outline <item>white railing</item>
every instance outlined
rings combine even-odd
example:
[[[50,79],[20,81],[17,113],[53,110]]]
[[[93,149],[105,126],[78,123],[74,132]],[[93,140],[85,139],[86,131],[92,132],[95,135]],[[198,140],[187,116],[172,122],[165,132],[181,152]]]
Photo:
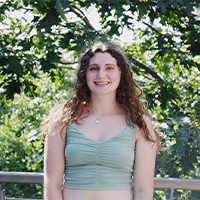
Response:
[[[37,184],[43,184],[43,173],[39,173],[21,172],[0,172],[0,200],[6,200],[5,198],[4,189],[3,189],[1,184],[4,183],[18,183]],[[173,200],[173,193],[174,189],[183,189],[196,190],[200,190],[200,179],[189,179],[171,178],[154,178],[154,188],[157,189],[169,189],[170,191],[170,200]]]

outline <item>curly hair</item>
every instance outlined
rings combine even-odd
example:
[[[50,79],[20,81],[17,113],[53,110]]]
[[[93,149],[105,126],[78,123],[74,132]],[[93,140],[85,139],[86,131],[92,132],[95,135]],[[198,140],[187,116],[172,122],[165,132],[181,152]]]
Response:
[[[119,85],[117,89],[116,95],[116,99],[120,105],[124,108],[127,114],[126,119],[128,124],[130,119],[132,123],[143,129],[144,136],[146,140],[151,141],[158,144],[159,137],[157,133],[157,141],[153,140],[145,122],[143,115],[148,116],[151,120],[151,116],[141,99],[142,94],[142,90],[134,80],[133,75],[128,60],[120,46],[110,42],[97,42],[89,49],[83,55],[80,61],[80,65],[77,74],[77,78],[75,83],[74,90],[71,96],[67,101],[63,102],[56,106],[48,117],[43,123],[44,128],[42,134],[48,133],[47,132],[49,124],[54,124],[54,128],[57,124],[64,123],[66,127],[74,120],[77,124],[77,120],[80,118],[90,99],[90,91],[87,85],[86,78],[86,72],[90,59],[98,52],[106,52],[110,54],[117,60],[117,64],[121,71],[121,77]]]

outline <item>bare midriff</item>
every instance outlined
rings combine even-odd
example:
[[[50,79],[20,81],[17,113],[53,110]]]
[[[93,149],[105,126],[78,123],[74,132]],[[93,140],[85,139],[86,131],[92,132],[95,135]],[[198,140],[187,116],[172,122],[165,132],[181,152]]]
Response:
[[[133,193],[131,189],[125,190],[93,190],[77,189],[65,188],[64,186],[62,193],[63,191],[63,200],[101,200],[131,200],[133,197]]]

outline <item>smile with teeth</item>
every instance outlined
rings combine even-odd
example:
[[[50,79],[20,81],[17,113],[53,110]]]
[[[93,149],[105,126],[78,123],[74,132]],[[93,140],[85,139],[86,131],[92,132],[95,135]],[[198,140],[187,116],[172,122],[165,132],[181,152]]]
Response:
[[[105,86],[109,84],[109,82],[93,82],[98,86]]]

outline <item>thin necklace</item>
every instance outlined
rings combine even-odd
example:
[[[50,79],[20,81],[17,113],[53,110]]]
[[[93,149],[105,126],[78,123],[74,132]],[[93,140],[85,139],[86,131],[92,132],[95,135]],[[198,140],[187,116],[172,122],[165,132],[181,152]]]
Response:
[[[96,117],[97,116],[93,113],[96,119],[95,120],[96,123],[99,123],[100,121],[100,119]]]
[[[96,119],[95,120],[96,123],[98,124],[100,121],[100,119],[96,116],[94,112],[92,114],[94,115]],[[110,113],[114,110],[116,106],[110,111]],[[90,113],[89,107],[88,110]]]
[[[94,112],[92,114],[94,115],[96,119],[95,120],[96,123],[99,123],[100,121],[99,117],[98,119]],[[87,108],[88,112],[90,112],[89,108]]]

